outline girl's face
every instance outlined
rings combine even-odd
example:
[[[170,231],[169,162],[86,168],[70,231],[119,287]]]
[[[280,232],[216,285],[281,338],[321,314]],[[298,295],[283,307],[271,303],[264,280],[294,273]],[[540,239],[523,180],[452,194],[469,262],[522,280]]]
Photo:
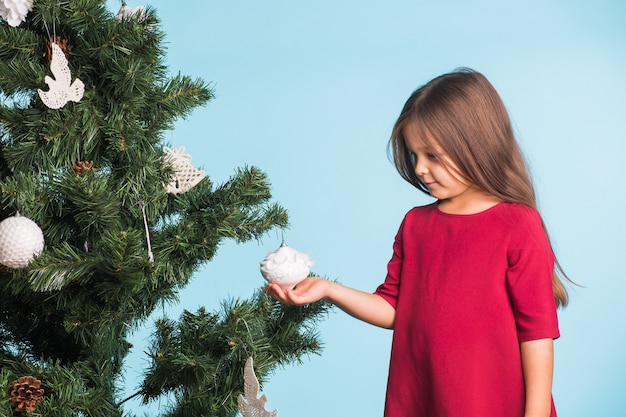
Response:
[[[409,126],[403,132],[405,143],[410,153],[414,165],[415,173],[419,179],[428,189],[431,195],[439,200],[440,209],[446,207],[446,211],[453,212],[462,212],[471,211],[486,195],[477,188],[461,174],[457,166],[432,138],[428,144],[418,136],[417,131]]]

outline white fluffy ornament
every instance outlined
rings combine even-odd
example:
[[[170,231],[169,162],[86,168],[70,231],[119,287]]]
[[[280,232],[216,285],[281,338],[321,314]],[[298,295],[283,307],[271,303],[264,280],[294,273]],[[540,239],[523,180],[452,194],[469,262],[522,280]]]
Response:
[[[315,263],[311,259],[311,254],[306,254],[298,251],[290,247],[283,241],[280,247],[274,252],[269,253],[261,263],[260,268],[261,273],[268,282],[276,283],[282,287],[292,288],[307,277],[310,272],[310,267]]]
[[[15,216],[7,218],[0,222],[0,263],[11,268],[18,269],[26,267],[31,260],[36,256],[40,254],[44,246],[44,239],[43,232],[35,222],[28,218],[20,216],[19,213]]]
[[[163,147],[163,151],[165,152],[164,158],[165,162],[171,165],[174,171],[174,174],[169,184],[166,185],[167,193],[174,194],[184,193],[199,183],[206,175],[206,171],[196,169],[191,163],[191,156],[184,153],[186,147],[182,146],[176,149],[171,149],[167,147]]]
[[[54,109],[62,108],[68,101],[78,102],[82,99],[84,92],[84,83],[78,78],[72,82],[72,77],[67,60],[61,48],[56,43],[51,43],[52,53],[52,59],[50,63],[50,69],[55,78],[45,76],[45,81],[50,90],[45,92],[38,88],[39,96],[44,104],[48,107]]]
[[[9,25],[15,27],[24,22],[28,13],[32,8],[33,0],[0,0],[0,17],[7,21]]]

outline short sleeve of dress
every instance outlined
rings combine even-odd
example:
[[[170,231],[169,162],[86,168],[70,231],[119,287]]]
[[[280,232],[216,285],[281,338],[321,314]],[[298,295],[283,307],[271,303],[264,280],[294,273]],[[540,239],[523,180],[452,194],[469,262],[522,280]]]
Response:
[[[513,309],[516,323],[518,338],[520,342],[546,338],[558,338],[559,334],[555,300],[552,285],[552,278],[554,271],[554,256],[539,214],[535,210],[522,212],[518,223],[512,235],[508,253],[507,288]]]
[[[403,255],[403,231],[406,218],[404,219],[395,237],[393,247],[393,253],[387,267],[387,275],[384,282],[379,286],[374,293],[385,299],[392,307],[396,308],[397,304],[397,300],[399,292],[401,280],[401,275]]]

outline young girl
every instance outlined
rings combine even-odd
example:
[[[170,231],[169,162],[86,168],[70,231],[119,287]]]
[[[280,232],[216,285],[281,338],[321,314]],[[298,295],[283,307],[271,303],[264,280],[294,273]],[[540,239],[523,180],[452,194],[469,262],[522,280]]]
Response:
[[[417,90],[407,100],[393,130],[390,147],[394,162],[401,176],[420,190],[436,198],[436,203],[411,209],[406,215],[396,236],[386,278],[373,294],[360,291],[317,277],[308,278],[292,289],[284,289],[274,284],[268,285],[267,292],[283,303],[301,305],[325,298],[356,318],[394,331],[385,409],[385,417],[556,417],[551,394],[553,367],[553,339],[559,337],[556,308],[567,304],[567,293],[556,272],[554,255],[536,204],[534,192],[506,110],[495,89],[482,74],[466,68],[437,77]]]

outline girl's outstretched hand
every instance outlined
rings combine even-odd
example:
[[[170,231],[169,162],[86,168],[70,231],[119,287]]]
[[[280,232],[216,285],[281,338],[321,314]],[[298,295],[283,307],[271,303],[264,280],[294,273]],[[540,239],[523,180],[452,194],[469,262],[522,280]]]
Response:
[[[394,327],[395,317],[395,309],[384,299],[379,295],[365,292],[344,286],[336,282],[317,277],[308,277],[291,289],[282,287],[272,282],[264,289],[268,294],[283,304],[300,305],[312,303],[323,299],[327,300],[354,317],[377,326],[390,329]]]
[[[264,290],[271,296],[282,303],[294,305],[303,305],[312,303],[320,300],[328,296],[330,288],[331,282],[325,279],[317,277],[309,277],[299,283],[292,289],[282,287],[274,283],[270,283]]]

